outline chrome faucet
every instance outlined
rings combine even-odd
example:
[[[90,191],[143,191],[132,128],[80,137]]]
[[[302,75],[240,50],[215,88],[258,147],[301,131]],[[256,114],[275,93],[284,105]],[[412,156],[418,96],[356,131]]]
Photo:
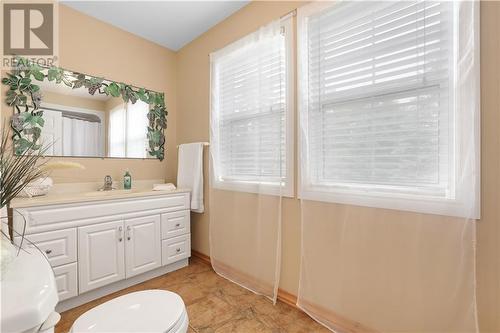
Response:
[[[100,191],[110,191],[116,189],[111,185],[113,185],[113,181],[111,176],[110,175],[106,175],[104,178],[104,184]]]

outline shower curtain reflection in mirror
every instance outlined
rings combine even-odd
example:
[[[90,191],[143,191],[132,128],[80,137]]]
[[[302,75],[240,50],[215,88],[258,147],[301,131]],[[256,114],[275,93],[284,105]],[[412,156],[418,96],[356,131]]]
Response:
[[[104,113],[96,111],[82,109],[70,108],[60,105],[50,104],[46,104],[42,107],[44,122],[44,127],[41,136],[41,143],[49,147],[46,155],[55,156],[79,156],[86,157],[95,156],[104,157],[104,122],[105,118]]]

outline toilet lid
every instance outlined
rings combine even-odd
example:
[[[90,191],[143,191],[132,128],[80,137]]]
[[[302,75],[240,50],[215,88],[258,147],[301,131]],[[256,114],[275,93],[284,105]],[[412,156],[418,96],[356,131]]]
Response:
[[[172,292],[161,290],[146,290],[132,293],[113,299],[98,306],[88,311],[79,317],[74,323],[71,330],[72,333],[89,332],[156,332],[161,333],[169,332],[184,315],[185,311],[185,306],[183,301],[180,296]]]

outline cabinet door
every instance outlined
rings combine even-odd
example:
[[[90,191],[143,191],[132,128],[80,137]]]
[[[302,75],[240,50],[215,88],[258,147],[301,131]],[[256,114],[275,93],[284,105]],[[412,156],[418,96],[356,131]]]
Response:
[[[81,227],[78,228],[78,253],[79,289],[81,293],[121,280],[125,278],[124,255],[123,220]]]
[[[161,266],[161,244],[160,221],[160,215],[154,215],[139,218],[129,219],[125,221],[126,235],[126,274],[127,278],[156,268]]]

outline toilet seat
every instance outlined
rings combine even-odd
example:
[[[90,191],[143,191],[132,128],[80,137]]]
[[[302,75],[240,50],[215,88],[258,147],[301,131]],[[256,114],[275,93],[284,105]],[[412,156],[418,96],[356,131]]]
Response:
[[[132,293],[118,297],[102,304],[88,311],[79,317],[74,323],[71,329],[71,333],[109,332],[134,333],[144,332],[167,333],[183,333],[187,332],[188,324],[188,318],[184,303],[180,296],[172,292],[161,290],[146,290]]]

